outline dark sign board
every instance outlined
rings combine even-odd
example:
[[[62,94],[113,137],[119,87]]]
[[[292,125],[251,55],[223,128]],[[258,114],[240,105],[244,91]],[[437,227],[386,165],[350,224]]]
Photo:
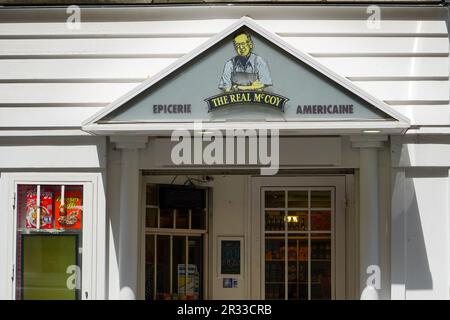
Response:
[[[221,240],[221,274],[237,275],[241,273],[241,260],[240,262],[241,254],[241,240]]]
[[[163,209],[187,209],[204,209],[206,206],[206,198],[204,189],[200,189],[182,186],[171,186],[160,186],[159,191],[159,207]]]

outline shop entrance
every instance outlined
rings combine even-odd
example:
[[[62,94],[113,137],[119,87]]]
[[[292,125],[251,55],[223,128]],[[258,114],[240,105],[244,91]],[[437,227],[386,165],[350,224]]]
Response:
[[[147,183],[145,197],[145,252],[143,256],[145,261],[144,274],[144,295],[146,300],[196,300],[203,299],[205,295],[204,285],[206,273],[205,246],[207,234],[207,189],[193,186],[185,186]]]
[[[345,240],[344,193],[345,177],[318,177],[254,178],[253,183],[253,219],[258,222],[259,231],[261,235],[260,241],[253,241],[251,245],[262,254],[253,260],[253,264],[260,265],[260,274],[252,279],[254,297],[270,300],[303,300],[343,298],[345,282]]]

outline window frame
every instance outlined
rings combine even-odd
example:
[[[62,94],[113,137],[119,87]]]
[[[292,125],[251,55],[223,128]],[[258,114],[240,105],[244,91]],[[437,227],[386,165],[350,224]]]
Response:
[[[18,185],[24,184],[33,185],[83,185],[83,213],[82,236],[82,273],[81,300],[101,299],[105,293],[105,281],[104,277],[105,263],[105,239],[101,238],[106,224],[105,213],[105,205],[104,198],[99,196],[99,187],[102,186],[101,177],[101,173],[50,173],[34,172],[32,173],[9,173],[4,175],[7,183],[8,196],[10,200],[9,212],[7,222],[9,232],[7,236],[8,257],[7,266],[9,266],[11,271],[11,278],[9,291],[11,300],[16,300],[17,262],[17,218],[18,211],[17,200],[17,191]]]
[[[140,299],[145,299],[145,256],[146,236],[151,235],[155,236],[155,247],[157,236],[170,236],[171,250],[172,249],[173,236],[197,237],[201,237],[203,244],[203,296],[202,300],[208,299],[209,295],[209,234],[208,236],[209,224],[210,198],[208,190],[208,187],[198,187],[204,190],[206,194],[205,214],[205,229],[182,229],[176,228],[176,213],[174,213],[173,220],[173,224],[171,228],[159,228],[160,223],[159,219],[160,215],[160,211],[159,204],[155,205],[147,205],[146,200],[146,189],[148,184],[161,185],[168,185],[162,181],[154,181],[149,177],[142,177],[141,184],[141,211],[140,223],[141,227],[139,228],[140,234],[139,256],[140,256],[139,262],[140,269],[139,273],[138,290]],[[147,228],[146,223],[146,208],[154,208],[158,210],[157,217],[157,228]],[[191,228],[191,211],[190,209],[189,220],[189,225]],[[156,271],[153,276],[156,278]],[[187,242],[185,247],[188,247]],[[186,256],[188,256],[188,250],[187,252]]]

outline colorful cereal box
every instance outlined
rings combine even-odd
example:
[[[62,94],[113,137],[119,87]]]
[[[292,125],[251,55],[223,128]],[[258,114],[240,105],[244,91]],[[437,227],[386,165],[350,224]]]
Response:
[[[53,193],[45,190],[41,191],[40,200],[40,206],[38,211],[37,198],[37,193],[33,190],[29,190],[26,195],[26,228],[34,229],[38,228],[38,214],[40,214],[40,229],[49,229],[53,228]]]
[[[66,190],[64,196],[64,205],[62,202],[61,195],[60,191],[55,194],[56,199],[55,206],[55,227],[58,229],[80,229],[82,220],[82,189],[75,189],[71,190]]]

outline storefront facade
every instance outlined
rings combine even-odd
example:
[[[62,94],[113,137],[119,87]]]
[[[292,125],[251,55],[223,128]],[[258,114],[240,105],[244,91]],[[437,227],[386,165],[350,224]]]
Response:
[[[420,7],[381,7],[380,25],[373,25],[364,6],[183,6],[124,8],[81,8],[81,28],[68,28],[66,9],[5,9],[0,12],[2,84],[0,102],[0,215],[5,223],[0,226],[0,295],[2,299],[26,299],[45,298],[88,299],[448,299],[450,294],[449,179],[449,68],[448,9],[437,5]]]

